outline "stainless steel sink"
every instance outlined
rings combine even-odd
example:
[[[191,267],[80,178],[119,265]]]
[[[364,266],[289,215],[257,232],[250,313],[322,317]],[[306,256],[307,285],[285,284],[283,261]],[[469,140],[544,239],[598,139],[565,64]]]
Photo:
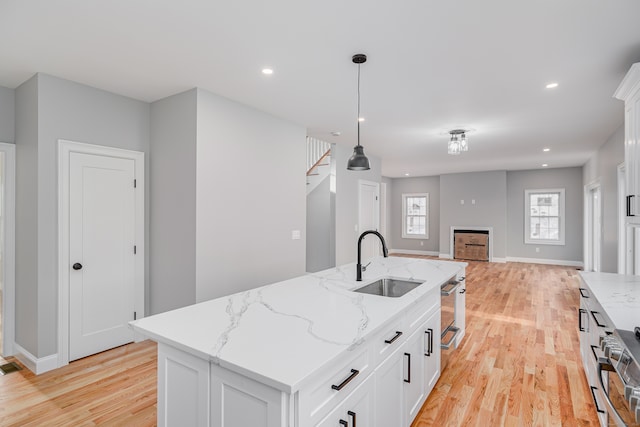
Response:
[[[354,290],[354,292],[364,293],[381,296],[390,297],[400,297],[414,289],[424,282],[419,281],[400,279],[386,277],[377,280],[369,284]]]

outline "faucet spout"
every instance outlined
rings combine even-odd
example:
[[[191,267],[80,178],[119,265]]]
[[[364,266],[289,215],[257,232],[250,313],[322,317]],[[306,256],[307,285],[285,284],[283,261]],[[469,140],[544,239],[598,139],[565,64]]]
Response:
[[[384,257],[388,257],[388,250],[384,238],[378,231],[372,230],[365,231],[359,236],[357,248],[357,254],[356,277],[356,281],[362,281],[362,270],[361,257],[361,244],[364,237],[369,234],[374,234],[380,239],[382,246],[383,253]]]

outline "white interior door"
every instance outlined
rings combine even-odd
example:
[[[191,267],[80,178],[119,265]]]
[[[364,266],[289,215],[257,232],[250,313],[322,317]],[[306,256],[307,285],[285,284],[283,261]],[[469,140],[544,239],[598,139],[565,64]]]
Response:
[[[379,183],[361,180],[359,182],[359,224],[358,222],[359,233],[369,230],[379,231],[380,205],[379,197],[380,187]],[[361,249],[362,251],[362,260],[364,265],[364,261],[381,254],[380,247],[381,249],[380,241],[376,236],[368,235],[363,240]]]
[[[134,341],[134,335],[126,323],[134,319],[135,275],[135,190],[134,186],[135,172],[135,160],[129,159],[72,152],[69,161],[69,361]]]
[[[601,193],[599,184],[593,184],[586,187],[585,196],[586,197],[585,204],[585,214],[586,220],[585,229],[586,233],[585,259],[585,271],[599,271],[601,270],[602,220],[602,216]]]

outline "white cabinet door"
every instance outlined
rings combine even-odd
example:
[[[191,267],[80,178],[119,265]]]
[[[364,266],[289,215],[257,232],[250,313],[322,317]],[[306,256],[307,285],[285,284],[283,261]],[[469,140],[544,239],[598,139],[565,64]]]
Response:
[[[216,365],[211,365],[211,427],[281,427],[289,425],[286,412],[288,395],[280,391],[261,383],[238,374]],[[186,426],[191,424],[183,423],[182,425]]]
[[[440,311],[438,310],[430,316],[421,329],[424,335],[424,375],[425,397],[428,396],[440,377],[441,363],[440,337],[441,323]]]
[[[362,382],[348,397],[322,420],[315,427],[370,427],[374,425],[374,408],[375,388],[374,375],[370,375],[367,379]],[[377,425],[382,426],[382,424]]]
[[[404,426],[409,424],[411,420],[404,420],[404,404],[403,397],[404,383],[403,379],[404,369],[404,351],[402,348],[397,350],[382,363],[375,371],[376,395],[376,405],[375,413],[377,426]]]
[[[404,365],[403,379],[404,383],[404,403],[406,418],[409,422],[413,420],[419,411],[426,395],[425,388],[424,368],[425,330],[421,325],[410,337],[405,345],[403,353]]]

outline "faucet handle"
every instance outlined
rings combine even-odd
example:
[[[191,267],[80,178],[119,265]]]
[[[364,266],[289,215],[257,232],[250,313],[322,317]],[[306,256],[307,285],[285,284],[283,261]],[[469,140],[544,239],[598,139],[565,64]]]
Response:
[[[371,260],[370,262],[363,266],[362,265],[362,270],[363,272],[366,271],[367,267],[371,264]]]

